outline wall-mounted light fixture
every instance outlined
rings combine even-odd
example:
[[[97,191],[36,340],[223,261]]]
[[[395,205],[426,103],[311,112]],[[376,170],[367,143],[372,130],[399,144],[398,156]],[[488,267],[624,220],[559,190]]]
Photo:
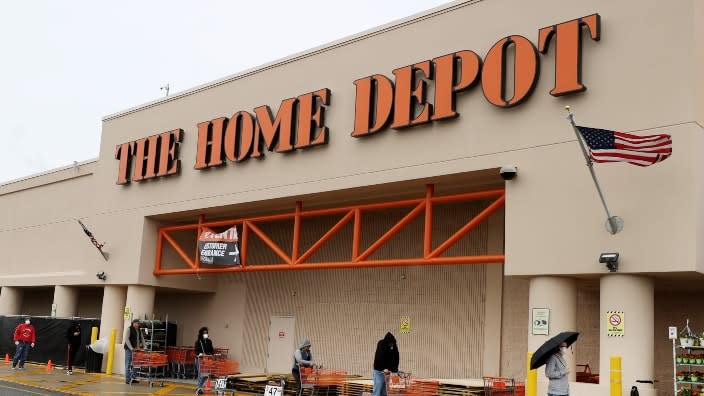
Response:
[[[613,253],[602,253],[599,258],[599,263],[604,263],[609,271],[613,273],[618,271],[618,266],[619,252]]]

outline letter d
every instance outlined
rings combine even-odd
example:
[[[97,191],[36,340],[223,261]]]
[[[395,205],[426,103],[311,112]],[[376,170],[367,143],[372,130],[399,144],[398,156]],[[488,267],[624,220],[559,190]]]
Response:
[[[394,86],[390,79],[380,74],[367,77],[354,81],[356,87],[355,114],[354,129],[350,136],[357,137],[365,136],[379,131],[388,124],[393,105],[393,100]]]

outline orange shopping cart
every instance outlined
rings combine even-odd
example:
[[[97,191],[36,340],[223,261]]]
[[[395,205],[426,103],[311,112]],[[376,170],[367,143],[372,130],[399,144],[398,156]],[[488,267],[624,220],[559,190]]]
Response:
[[[395,396],[435,396],[438,394],[439,386],[439,382],[437,381],[425,379],[417,379],[412,377],[411,373],[401,372],[389,374],[386,379],[387,394]]]
[[[483,377],[484,383],[484,394],[487,396],[515,396],[520,394],[516,392],[516,384],[514,378],[490,377]]]
[[[302,389],[305,393],[306,388],[311,390],[311,396],[324,392],[325,396],[332,394],[339,394],[342,386],[348,374],[345,371],[329,369],[324,369],[320,367],[302,367],[299,371]]]
[[[239,367],[237,361],[222,358],[221,356],[216,355],[214,356],[204,356],[200,357],[199,374],[201,376],[215,377],[215,382],[213,388],[213,392],[218,395],[222,395],[229,394],[234,395],[234,389],[229,388],[228,383],[229,375],[237,374]]]
[[[165,376],[166,367],[168,364],[168,359],[166,354],[161,352],[141,351],[134,351],[132,361],[132,371],[136,377],[140,377],[146,379],[150,387],[153,386],[153,383],[156,378],[161,377],[161,386],[164,385],[163,377]]]

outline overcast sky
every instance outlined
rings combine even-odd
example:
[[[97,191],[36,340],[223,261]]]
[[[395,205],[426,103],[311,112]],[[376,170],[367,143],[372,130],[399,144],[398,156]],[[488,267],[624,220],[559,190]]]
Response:
[[[23,0],[1,2],[0,11],[0,183],[97,157],[98,153],[102,117],[164,96],[160,88],[168,83],[172,94],[438,6],[450,0],[257,0],[253,1],[223,0],[131,0],[109,1],[81,0]]]

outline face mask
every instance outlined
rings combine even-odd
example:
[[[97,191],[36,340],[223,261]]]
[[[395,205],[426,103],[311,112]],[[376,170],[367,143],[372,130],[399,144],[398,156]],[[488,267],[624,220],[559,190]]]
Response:
[[[567,347],[562,347],[560,348],[560,352],[563,356],[564,355],[567,353]]]
[[[30,324],[30,320],[25,320],[25,324],[29,325]]]
[[[208,334],[206,333],[204,333],[203,336],[204,339],[207,339],[208,338]]]

